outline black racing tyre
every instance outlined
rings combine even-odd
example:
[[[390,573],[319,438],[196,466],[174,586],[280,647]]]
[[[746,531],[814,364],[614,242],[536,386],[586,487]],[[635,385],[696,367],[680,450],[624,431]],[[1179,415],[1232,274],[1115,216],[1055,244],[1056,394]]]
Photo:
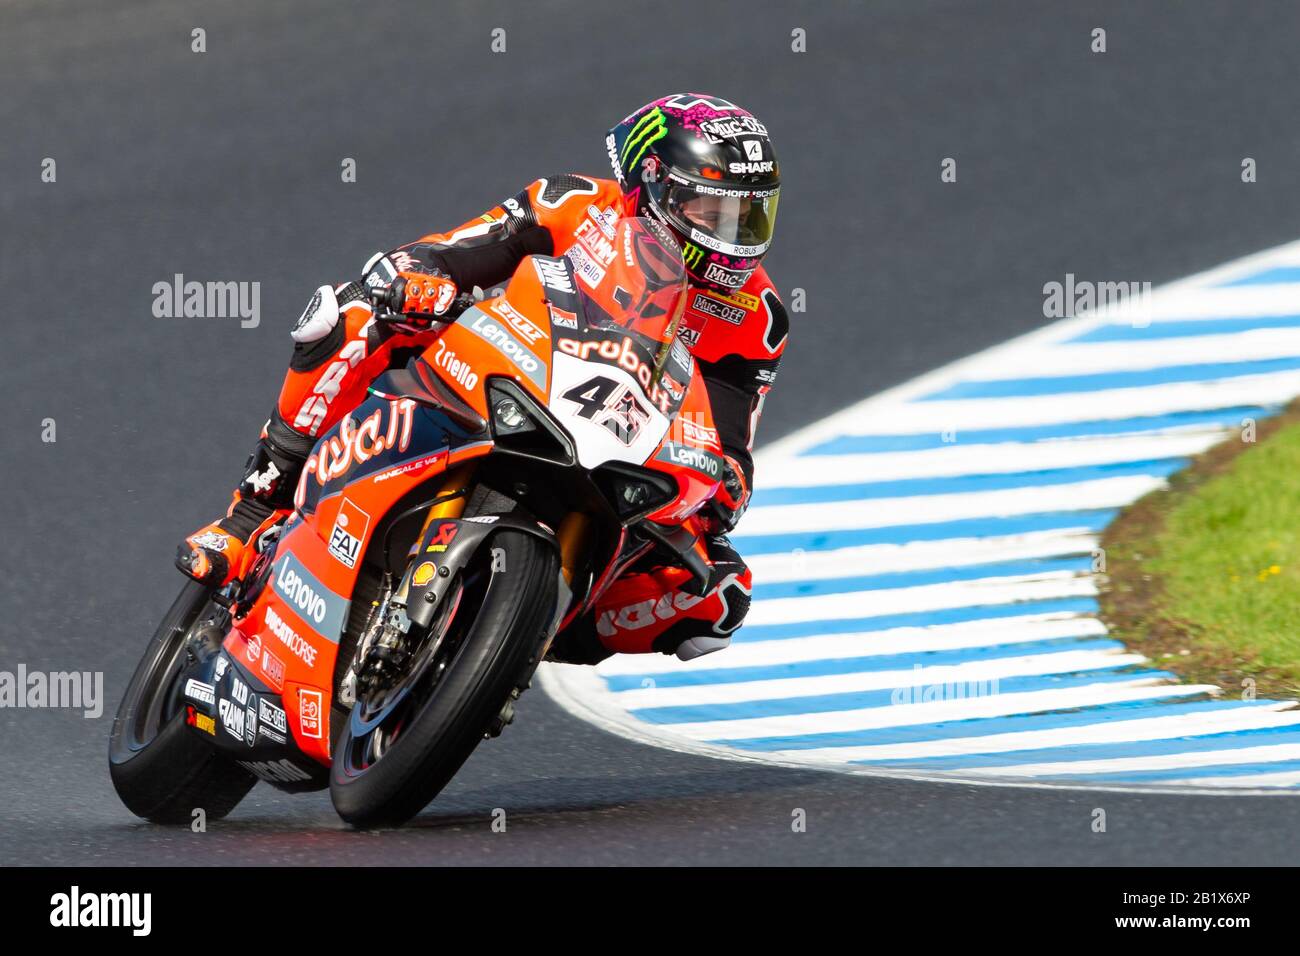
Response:
[[[350,721],[334,742],[330,787],[333,804],[342,819],[357,827],[397,826],[421,811],[444,788],[496,722],[503,709],[532,674],[554,617],[559,563],[555,548],[535,535],[503,528],[490,539],[491,548],[482,548],[462,576],[464,595],[448,628],[439,673],[428,678],[400,718],[399,728],[376,758],[371,733],[356,738]],[[490,566],[492,549],[504,551],[505,570],[494,574]]]
[[[208,587],[192,581],[187,583],[154,634],[128,686],[114,720],[109,745],[110,774],[116,792],[131,813],[156,823],[190,823],[195,809],[201,808],[208,819],[219,819],[229,813],[257,782],[257,778],[225,757],[185,725],[184,706],[178,687],[186,640],[210,604]]]

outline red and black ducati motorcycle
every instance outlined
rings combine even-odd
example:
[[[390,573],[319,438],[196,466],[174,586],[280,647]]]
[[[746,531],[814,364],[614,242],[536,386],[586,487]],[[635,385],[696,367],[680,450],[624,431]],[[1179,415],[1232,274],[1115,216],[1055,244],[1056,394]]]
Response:
[[[677,332],[687,293],[681,252],[671,236],[650,219],[604,221],[600,258],[528,257],[499,297],[463,306],[424,355],[377,378],[365,401],[320,438],[303,471],[293,513],[255,543],[237,579],[218,591],[190,582],[164,617],[130,683],[112,728],[109,767],[118,794],[132,812],[157,822],[188,822],[196,806],[215,818],[230,812],[259,779],[289,792],[328,788],[339,815],[358,826],[399,824],[422,810],[450,780],[482,738],[499,734],[552,642],[628,565],[656,550],[691,570],[703,588],[708,568],[697,514],[717,489],[724,468],[703,382]],[[369,309],[377,321],[397,321],[382,291],[347,307]]]

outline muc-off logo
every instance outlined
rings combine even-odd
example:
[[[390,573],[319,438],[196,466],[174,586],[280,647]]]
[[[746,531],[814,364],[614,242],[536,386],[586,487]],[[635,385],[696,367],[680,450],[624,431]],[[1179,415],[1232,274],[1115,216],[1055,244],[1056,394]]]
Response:
[[[744,285],[748,277],[747,273],[728,269],[716,263],[709,263],[704,273],[704,280],[713,282],[730,289],[739,289]]]
[[[738,325],[742,323],[745,316],[745,311],[738,307],[728,305],[710,297],[706,293],[696,293],[692,306],[697,311],[733,324]]]
[[[283,709],[271,702],[263,698],[259,698],[259,713],[262,723],[280,734],[286,734],[288,730],[287,717]]]
[[[704,121],[699,124],[699,129],[710,143],[717,144],[729,139],[738,139],[745,136],[755,136],[768,137],[768,129],[753,116],[742,115],[723,117]]]

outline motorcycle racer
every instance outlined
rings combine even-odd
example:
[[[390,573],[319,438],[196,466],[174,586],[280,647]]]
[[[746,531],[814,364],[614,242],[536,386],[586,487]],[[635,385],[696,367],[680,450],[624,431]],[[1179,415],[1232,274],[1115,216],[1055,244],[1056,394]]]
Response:
[[[726,647],[748,611],[752,575],[726,537],[748,505],[753,479],[752,449],[755,430],[786,344],[789,318],[760,261],[770,246],[780,186],[779,171],[766,128],[753,115],[728,101],[702,94],[675,94],[643,106],[608,132],[606,144],[615,180],[568,174],[539,179],[511,198],[449,232],[433,233],[369,260],[359,280],[318,289],[291,332],[295,347],[281,392],[225,516],[188,537],[178,548],[177,566],[195,579],[218,586],[232,579],[249,544],[291,509],[299,477],[318,436],[360,403],[374,378],[432,344],[443,328],[433,320],[447,312],[460,294],[504,282],[527,255],[566,255],[580,280],[597,281],[613,252],[603,234],[621,216],[655,217],[677,235],[691,284],[679,334],[696,359],[705,383],[725,461],[724,478],[712,503],[707,546],[712,572],[704,589],[691,588],[692,573],[677,566],[638,563],[610,586],[593,609],[558,635],[550,657],[572,663],[595,663],[613,653],[665,652],[689,659]],[[385,290],[405,320],[400,324],[375,321],[367,290]]]

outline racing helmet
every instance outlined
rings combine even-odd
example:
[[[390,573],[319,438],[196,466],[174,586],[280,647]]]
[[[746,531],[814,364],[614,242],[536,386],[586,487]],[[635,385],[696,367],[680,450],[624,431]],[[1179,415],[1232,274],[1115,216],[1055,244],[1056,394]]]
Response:
[[[628,199],[627,215],[655,217],[677,235],[693,283],[720,291],[733,291],[745,285],[771,244],[780,187],[779,170],[766,127],[749,112],[719,97],[688,92],[657,99],[627,117],[607,133],[606,146],[615,175]]]

